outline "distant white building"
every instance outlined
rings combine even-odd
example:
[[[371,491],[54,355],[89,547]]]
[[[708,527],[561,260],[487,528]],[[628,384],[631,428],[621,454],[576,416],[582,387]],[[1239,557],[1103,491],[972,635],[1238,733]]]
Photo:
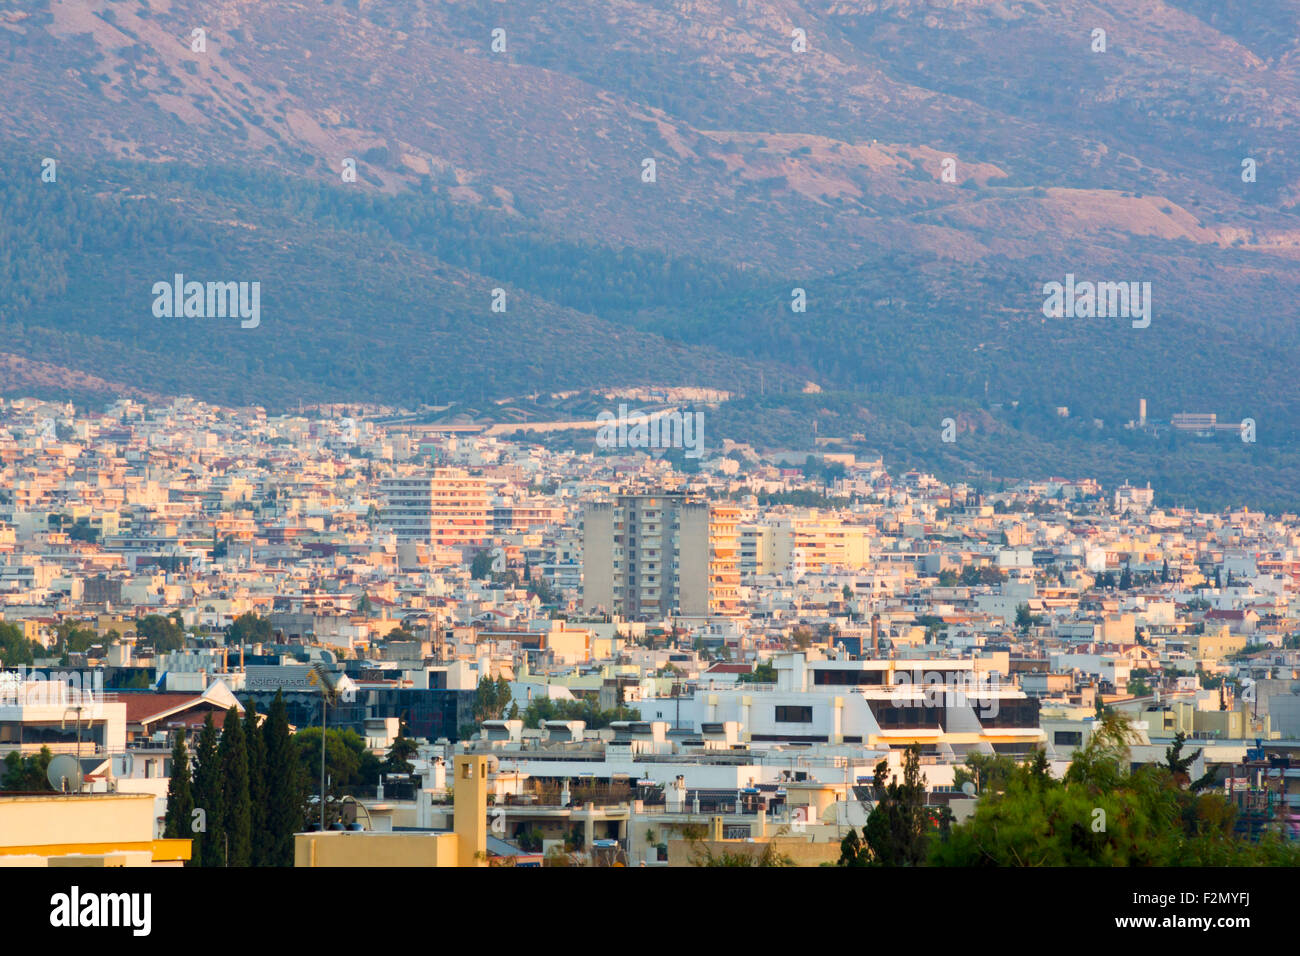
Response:
[[[1154,493],[1149,484],[1144,488],[1133,487],[1126,483],[1116,489],[1114,497],[1114,506],[1116,511],[1122,513],[1131,511],[1145,514],[1152,507],[1154,499]]]

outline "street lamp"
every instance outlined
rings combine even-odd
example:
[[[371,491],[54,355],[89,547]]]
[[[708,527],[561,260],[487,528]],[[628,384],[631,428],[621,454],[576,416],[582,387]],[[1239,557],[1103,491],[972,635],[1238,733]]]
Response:
[[[326,742],[327,704],[336,703],[339,695],[339,688],[333,677],[320,661],[314,661],[311,666],[311,682],[319,684],[321,691],[322,708],[321,781],[320,799],[321,803],[321,820],[320,829],[323,834],[326,829]]]

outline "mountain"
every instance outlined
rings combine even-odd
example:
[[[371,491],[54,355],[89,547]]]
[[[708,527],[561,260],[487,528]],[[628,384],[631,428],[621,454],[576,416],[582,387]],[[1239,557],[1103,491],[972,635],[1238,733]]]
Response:
[[[896,453],[925,464],[1062,471],[1087,465],[1111,441],[1114,473],[1219,495],[1270,487],[1284,504],[1300,485],[1250,456],[1297,453],[1300,426],[1295,384],[1300,204],[1300,0],[1276,0],[1267,16],[1246,0],[615,0],[591,3],[179,0],[38,0],[0,13],[7,108],[0,117],[4,249],[0,250],[0,332],[14,357],[64,368],[77,395],[128,388],[265,404],[357,399],[409,405],[635,383],[714,386],[756,398],[750,419],[731,421],[739,438],[809,401],[794,397],[809,379],[864,413],[823,408],[851,431],[951,409],[993,444],[939,445],[937,419]],[[1161,422],[1184,410],[1257,421],[1260,448],[1214,454],[1128,444],[1139,397]],[[260,281],[262,324],[155,318],[151,287],[179,272],[200,281]],[[1085,281],[1151,283],[1151,322],[1044,316],[1045,283]],[[40,181],[42,158],[57,160],[57,183]],[[770,440],[809,441],[797,422]],[[505,291],[506,312],[492,312],[493,289]],[[791,311],[793,289],[803,289],[807,311]],[[355,161],[356,183],[342,180],[344,159]]]

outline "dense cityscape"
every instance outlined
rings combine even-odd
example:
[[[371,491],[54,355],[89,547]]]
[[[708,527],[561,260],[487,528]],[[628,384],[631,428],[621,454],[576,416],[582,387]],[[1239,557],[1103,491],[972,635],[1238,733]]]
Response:
[[[1286,871],[1300,866],[1300,354],[1300,0],[546,0],[24,0],[0,5],[0,701],[0,851],[7,944],[44,952],[152,940],[258,947],[441,945],[469,929],[485,941],[640,945],[667,920],[692,924],[660,945],[733,945],[775,925],[902,946],[933,929],[947,949],[997,934],[1050,946],[1163,930],[1292,937]]]
[[[0,855],[8,862],[90,855],[172,865],[608,866],[1009,864],[1031,847],[1057,865],[1295,862],[1300,790],[1300,518],[1245,511],[1217,514],[1157,506],[1157,488],[1102,487],[1085,476],[1032,481],[993,475],[953,484],[835,449],[848,440],[822,436],[817,451],[762,451],[728,442],[677,468],[663,452],[585,438],[571,446],[472,422],[417,424],[429,415],[391,409],[318,407],[283,415],[181,399],[153,404],[124,399],[93,410],[29,399],[0,402]],[[1003,817],[1030,818],[1034,780],[1079,803],[1074,837],[980,836]],[[1173,806],[1191,822],[1153,836],[1133,816]]]

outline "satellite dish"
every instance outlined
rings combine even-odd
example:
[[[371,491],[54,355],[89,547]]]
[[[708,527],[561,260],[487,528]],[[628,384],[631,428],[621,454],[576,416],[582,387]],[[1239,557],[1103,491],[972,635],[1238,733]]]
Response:
[[[51,786],[56,790],[63,793],[80,792],[83,781],[83,776],[79,760],[73,756],[65,754],[54,757],[47,768],[47,779]]]
[[[969,797],[974,797],[976,794],[976,789],[974,783],[971,781],[966,781],[962,786],[962,792]]]

